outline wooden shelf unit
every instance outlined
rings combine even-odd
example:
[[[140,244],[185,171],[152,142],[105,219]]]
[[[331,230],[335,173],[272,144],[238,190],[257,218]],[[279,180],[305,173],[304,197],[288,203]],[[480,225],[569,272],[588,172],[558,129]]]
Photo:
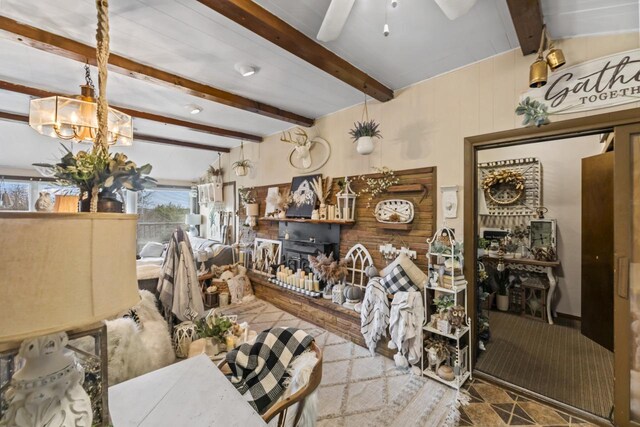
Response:
[[[323,224],[328,224],[347,225],[351,225],[355,224],[355,221],[331,220],[317,220],[298,218],[280,218],[266,217],[262,217],[258,219],[262,221],[281,222],[295,222],[300,223]]]

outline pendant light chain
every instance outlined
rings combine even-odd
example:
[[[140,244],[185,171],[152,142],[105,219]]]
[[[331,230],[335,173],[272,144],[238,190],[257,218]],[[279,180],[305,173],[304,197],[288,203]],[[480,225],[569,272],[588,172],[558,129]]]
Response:
[[[108,156],[108,104],[106,95],[107,73],[107,67],[109,55],[109,33],[108,0],[96,0],[98,24],[96,35],[97,46],[96,47],[96,54],[98,70],[98,77],[99,95],[97,101],[97,111],[98,129],[93,148],[93,153],[104,157]],[[99,185],[94,185],[91,192],[90,212],[97,212],[98,195]]]
[[[85,63],[85,79],[86,85],[90,86],[94,91],[95,93],[95,87],[91,76],[90,69],[88,61],[86,62]]]

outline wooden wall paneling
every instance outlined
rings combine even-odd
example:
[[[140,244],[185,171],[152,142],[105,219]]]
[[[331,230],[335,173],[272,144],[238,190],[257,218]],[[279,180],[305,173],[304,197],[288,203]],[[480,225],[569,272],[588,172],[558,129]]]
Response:
[[[352,225],[341,225],[340,242],[340,256],[344,256],[351,247],[358,243],[363,244],[370,253],[376,266],[381,269],[387,264],[379,252],[379,245],[391,242],[398,248],[406,244],[413,250],[418,252],[418,259],[414,262],[426,272],[427,264],[425,254],[428,248],[426,239],[431,237],[437,228],[436,205],[436,167],[429,167],[399,171],[395,171],[395,175],[400,179],[398,185],[421,184],[427,188],[426,195],[422,192],[403,192],[385,193],[371,201],[370,207],[367,207],[367,195],[359,196],[356,202],[356,223]],[[408,200],[414,204],[415,215],[411,230],[391,230],[380,228],[373,214],[376,205],[380,200],[396,198]],[[278,221],[264,221],[259,219],[255,229],[257,237],[273,239],[278,239]],[[281,191],[290,187],[290,183],[283,184],[254,187],[257,200],[260,205],[260,217],[264,217],[266,205],[265,201],[268,188],[278,186]],[[338,191],[338,177],[334,177],[331,203],[335,203],[335,195]],[[353,190],[357,192],[363,189],[363,182],[356,179],[352,185]],[[240,210],[240,223],[244,222],[245,212]],[[368,174],[363,177],[380,177],[380,174]]]

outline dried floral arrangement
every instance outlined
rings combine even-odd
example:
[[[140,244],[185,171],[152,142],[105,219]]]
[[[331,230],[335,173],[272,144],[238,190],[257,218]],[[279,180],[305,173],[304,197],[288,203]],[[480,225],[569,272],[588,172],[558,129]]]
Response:
[[[330,198],[333,179],[328,177],[323,180],[319,175],[317,178],[313,179],[310,183],[313,190],[316,195],[320,205],[324,205],[326,201]]]
[[[516,190],[523,190],[525,185],[525,179],[522,173],[518,171],[509,169],[503,169],[490,172],[485,176],[482,182],[482,187],[485,191],[496,185],[504,183],[513,184]]]
[[[239,199],[242,206],[246,206],[250,204],[256,203],[256,198],[255,194],[254,189],[253,187],[240,187],[238,190]]]
[[[312,267],[314,273],[318,275],[319,279],[331,284],[337,283],[344,279],[348,273],[347,259],[342,259],[338,261],[333,259],[333,253],[327,256],[327,255],[321,253],[316,256],[309,255],[308,259],[311,269]]]
[[[383,176],[379,178],[373,178],[362,175],[357,178],[366,185],[356,194],[359,196],[368,195],[367,202],[367,207],[369,208],[373,199],[386,192],[388,188],[399,183],[399,178],[395,175],[393,170],[385,166],[381,167],[374,167],[374,170]]]

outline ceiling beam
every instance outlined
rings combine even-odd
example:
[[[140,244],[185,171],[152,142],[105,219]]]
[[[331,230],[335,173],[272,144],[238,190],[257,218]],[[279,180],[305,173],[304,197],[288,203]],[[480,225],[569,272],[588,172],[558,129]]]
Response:
[[[209,145],[159,137],[143,134],[134,134],[134,141],[140,140],[155,143],[196,149],[226,153],[230,152],[230,148]],[[29,116],[3,111],[0,111],[0,120],[19,122],[29,124]]]
[[[120,74],[166,87],[180,90],[190,95],[239,109],[302,126],[312,126],[315,120],[300,115],[201,83],[146,65],[110,52],[109,61],[109,70]],[[88,61],[91,65],[96,65],[96,50],[94,46],[90,46],[79,42],[44,30],[20,23],[10,18],[0,15],[0,30],[5,32],[14,40],[21,42],[38,49],[84,63]]]
[[[539,0],[507,0],[509,10],[518,38],[523,55],[528,55],[537,52],[540,42],[544,22],[541,7]]]
[[[256,34],[349,85],[382,102],[390,101],[394,96],[394,91],[384,85],[304,34],[251,0],[199,0],[199,2]]]
[[[246,140],[256,142],[262,142],[263,138],[260,136],[197,123],[186,121],[179,119],[136,110],[110,104],[110,106],[120,111],[133,117],[163,123],[178,126],[219,136],[242,140]],[[2,80],[0,80],[0,89],[23,94],[42,98],[54,96],[60,96],[73,97],[73,95],[56,93],[41,89],[17,84]]]

